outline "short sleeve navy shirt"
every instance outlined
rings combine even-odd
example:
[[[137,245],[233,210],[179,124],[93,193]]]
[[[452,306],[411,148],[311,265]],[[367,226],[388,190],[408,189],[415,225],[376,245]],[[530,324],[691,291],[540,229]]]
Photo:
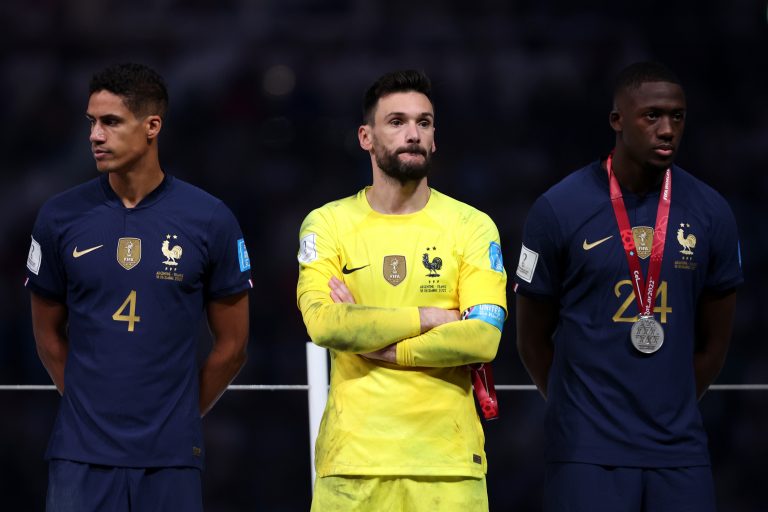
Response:
[[[46,457],[124,467],[202,466],[204,453],[198,399],[197,342],[206,302],[250,289],[250,264],[239,225],[230,210],[218,198],[167,174],[161,184],[134,208],[125,208],[103,175],[50,199],[40,210],[34,229],[27,263],[28,287],[37,294],[67,305],[69,349],[65,369],[65,390]]]
[[[697,303],[703,291],[728,291],[743,282],[736,224],[730,207],[717,192],[676,165],[672,170],[672,200],[660,279],[655,305],[655,317],[665,331],[665,342],[655,354],[645,355],[636,350],[630,340],[630,331],[638,313],[628,266],[609,195],[607,174],[599,161],[573,173],[541,196],[532,207],[524,228],[523,245],[516,275],[517,293],[558,303],[559,321],[553,338],[554,358],[549,376],[546,426],[550,443],[548,459],[560,462],[582,462],[617,466],[668,467],[709,464],[706,436],[697,404],[693,359]],[[644,277],[647,271],[660,190],[641,197],[624,190],[624,198]]]

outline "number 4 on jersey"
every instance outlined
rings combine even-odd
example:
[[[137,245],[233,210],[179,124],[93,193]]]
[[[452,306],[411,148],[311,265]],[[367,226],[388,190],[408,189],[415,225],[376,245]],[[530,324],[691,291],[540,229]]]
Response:
[[[134,323],[140,322],[140,317],[136,315],[136,296],[137,294],[135,290],[131,290],[131,291],[125,300],[112,316],[112,319],[116,321],[121,321],[128,322],[128,332],[134,332]],[[128,307],[128,315],[123,314]]]

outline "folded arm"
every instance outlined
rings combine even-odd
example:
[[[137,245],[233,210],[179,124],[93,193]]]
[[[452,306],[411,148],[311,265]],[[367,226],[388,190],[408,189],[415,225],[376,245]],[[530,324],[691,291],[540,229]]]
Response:
[[[301,296],[299,303],[309,335],[314,343],[325,348],[354,353],[370,353],[388,346],[398,341],[416,336],[444,323],[458,319],[458,311],[427,307],[408,307],[394,308],[372,307],[355,304],[348,290],[341,281],[334,277],[329,282],[331,290],[330,296],[321,292],[307,291]]]
[[[322,347],[345,352],[362,353],[374,351],[400,340],[419,334],[420,330],[419,313],[417,307],[393,308],[371,307],[353,304],[339,303],[332,303],[327,295],[320,292],[306,292],[301,297],[299,303],[308,333],[313,342]]]
[[[491,361],[495,358],[501,337],[501,330],[481,320],[470,319],[457,322],[446,323],[418,336],[401,341],[395,345],[395,360],[398,365],[413,367],[451,367]]]
[[[380,349],[361,354],[370,359],[374,359],[410,367],[450,367],[482,362],[489,362],[495,357],[501,336],[500,329],[484,321],[474,319],[458,322],[460,313],[456,310],[447,310],[431,307],[418,307],[421,326],[421,334],[390,343]],[[331,289],[330,296],[336,305],[354,305],[355,299],[346,286],[338,279],[332,278],[329,284]]]

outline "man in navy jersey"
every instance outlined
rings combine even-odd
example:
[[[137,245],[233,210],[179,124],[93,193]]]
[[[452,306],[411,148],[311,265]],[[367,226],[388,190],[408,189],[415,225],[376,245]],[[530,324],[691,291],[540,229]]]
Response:
[[[716,377],[725,361],[735,305],[735,288],[743,281],[734,215],[721,195],[673,163],[682,136],[686,114],[686,101],[680,82],[667,68],[655,63],[636,63],[623,70],[618,77],[609,123],[615,132],[615,147],[610,155],[571,174],[540,197],[529,211],[516,278],[517,347],[527,370],[547,401],[546,425],[548,445],[544,506],[545,511],[625,512],[704,512],[716,510],[706,435],[696,403]]]
[[[202,510],[200,474],[204,455],[200,418],[210,409],[245,363],[248,329],[249,260],[239,225],[230,210],[217,198],[162,171],[158,157],[158,138],[169,102],[164,80],[144,65],[124,64],[106,69],[92,77],[86,116],[90,124],[90,144],[100,176],[50,199],[40,210],[33,232],[27,263],[33,326],[39,356],[63,398],[46,455],[49,462],[48,512]],[[200,369],[197,364],[197,339],[204,312],[213,336],[213,348]]]

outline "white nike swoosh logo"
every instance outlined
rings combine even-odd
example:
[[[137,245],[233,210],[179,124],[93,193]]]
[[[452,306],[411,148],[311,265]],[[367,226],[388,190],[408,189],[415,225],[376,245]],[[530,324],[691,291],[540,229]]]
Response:
[[[587,242],[585,238],[582,246],[585,251],[589,251],[590,250],[613,237],[613,235],[609,236],[591,243]]]
[[[96,250],[104,246],[102,245],[104,244],[93,247],[80,251],[77,250],[77,245],[73,250],[72,256],[75,258],[78,258],[86,254]]]

